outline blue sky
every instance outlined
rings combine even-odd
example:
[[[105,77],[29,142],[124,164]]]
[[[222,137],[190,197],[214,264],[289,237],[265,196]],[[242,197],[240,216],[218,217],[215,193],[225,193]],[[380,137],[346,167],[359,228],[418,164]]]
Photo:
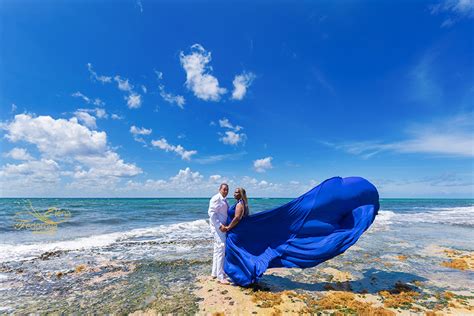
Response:
[[[474,63],[473,52],[474,0],[414,1],[373,1],[315,2],[303,1],[220,2],[142,1],[3,1],[0,7],[1,34],[0,67],[1,140],[0,174],[1,195],[7,197],[113,197],[210,196],[221,181],[246,188],[250,196],[297,196],[328,177],[361,175],[376,184],[382,197],[474,197],[473,137]]]

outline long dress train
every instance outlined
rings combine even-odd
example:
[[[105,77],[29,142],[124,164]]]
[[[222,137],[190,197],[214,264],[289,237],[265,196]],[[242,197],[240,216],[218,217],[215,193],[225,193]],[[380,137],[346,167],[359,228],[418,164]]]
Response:
[[[257,281],[268,268],[279,267],[291,267],[306,268],[313,267],[342,253],[357,241],[363,232],[367,230],[374,220],[379,210],[379,196],[376,187],[365,179],[358,177],[351,177],[345,178],[335,177],[326,180],[306,193],[284,205],[276,208],[244,217],[237,226],[227,233],[224,268],[225,273],[237,284],[246,286]]]

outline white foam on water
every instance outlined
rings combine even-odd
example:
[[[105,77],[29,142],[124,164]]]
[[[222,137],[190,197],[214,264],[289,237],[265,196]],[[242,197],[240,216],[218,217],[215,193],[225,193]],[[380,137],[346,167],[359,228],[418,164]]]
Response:
[[[389,227],[393,222],[392,223],[392,218],[397,215],[392,211],[388,211],[380,210],[373,223],[370,228],[370,231],[376,231],[388,229]]]
[[[388,210],[381,210],[378,215],[377,215],[373,225],[377,228],[389,227],[391,224],[398,223],[425,223],[438,224],[453,225],[469,227],[474,227],[474,206],[468,206],[464,207],[450,207],[430,208],[423,211],[403,212],[404,213],[395,212]]]
[[[69,240],[28,244],[0,244],[0,262],[15,261],[35,258],[45,252],[52,251],[63,251],[84,250],[105,247],[114,244],[119,244],[131,242],[141,244],[140,239],[145,239],[148,243],[149,241],[162,242],[176,242],[176,249],[185,249],[179,245],[180,241],[185,240],[192,240],[210,238],[211,236],[209,224],[205,219],[195,221],[185,222],[167,225],[160,225],[155,227],[134,229],[126,232],[119,232],[88,236]]]

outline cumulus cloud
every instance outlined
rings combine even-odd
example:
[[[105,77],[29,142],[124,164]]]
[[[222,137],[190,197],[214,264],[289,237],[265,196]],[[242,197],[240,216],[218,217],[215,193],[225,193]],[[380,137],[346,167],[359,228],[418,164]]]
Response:
[[[170,152],[168,151],[174,152],[180,156],[184,160],[190,160],[192,155],[198,154],[196,150],[191,150],[189,151],[184,149],[181,145],[177,145],[177,146],[169,144],[165,138],[161,138],[160,140],[152,140],[152,145],[166,151],[166,152]]]
[[[127,92],[132,92],[133,88],[134,87],[130,84],[128,79],[124,78],[122,78],[118,75],[117,74],[114,78],[114,81],[116,81],[119,89],[120,90]]]
[[[141,96],[141,95],[133,93],[128,96],[124,98],[127,100],[127,106],[131,109],[133,109],[140,108],[142,103]]]
[[[8,163],[0,167],[0,186],[2,187],[1,194],[5,196],[32,196],[36,194],[47,194],[57,187],[60,182],[60,169],[58,163],[51,159],[45,159],[43,158],[39,160],[30,160],[17,164],[10,164]]]
[[[49,170],[54,167],[61,170],[61,174],[70,176],[75,180],[82,180],[87,181],[87,185],[94,183],[99,186],[116,184],[122,177],[132,177],[141,173],[141,169],[134,164],[126,163],[107,145],[107,137],[106,132],[91,130],[86,126],[80,124],[76,116],[69,119],[55,119],[50,116],[40,116],[36,117],[29,114],[17,114],[11,122],[2,123],[0,127],[6,131],[5,138],[13,143],[22,141],[35,145],[41,155],[41,159],[35,163],[45,167],[39,170]],[[4,170],[10,171],[27,169],[35,164],[22,164],[14,166],[4,166]],[[74,170],[66,169],[72,165]],[[70,185],[81,185],[77,182]]]
[[[79,124],[77,118],[74,117],[68,120],[64,119],[55,119],[50,116],[42,116],[34,117],[29,114],[17,114],[12,121],[1,125],[7,131],[6,138],[12,142],[24,141],[36,145],[41,152],[49,157],[67,157],[71,155],[97,154],[105,150],[106,146],[106,132],[92,131],[85,126]]]
[[[242,73],[244,74],[236,75],[233,81],[234,91],[233,89],[232,95],[232,99],[237,100],[242,100],[246,94],[248,88],[252,83],[256,76],[252,73]]]
[[[134,135],[150,135],[152,133],[152,129],[141,128],[137,127],[134,125],[132,125],[130,129],[130,133],[132,133]]]
[[[267,158],[258,159],[253,162],[254,170],[260,173],[264,172],[269,169],[273,168],[272,164],[271,162],[273,158],[271,157],[265,157]]]
[[[237,145],[240,143],[244,143],[246,139],[246,134],[242,133],[236,133],[232,131],[226,131],[224,136],[219,139],[222,143],[229,145]]]
[[[11,150],[8,153],[4,154],[7,157],[9,157],[16,160],[33,160],[33,157],[28,153],[26,149],[16,147]]]
[[[210,193],[216,190],[218,185],[213,179],[205,180],[203,176],[197,171],[193,171],[188,167],[184,169],[180,169],[178,173],[166,180],[162,179],[149,179],[143,182],[128,181],[125,187],[120,190],[126,192],[149,192],[165,194],[168,196],[181,196],[182,192],[186,192],[187,196],[205,191]]]
[[[206,101],[219,101],[222,95],[226,93],[226,89],[219,86],[218,79],[211,74],[212,68],[209,64],[211,61],[211,53],[207,51],[199,44],[195,44],[191,46],[191,51],[188,55],[183,52],[180,53],[180,61],[182,66],[186,73],[186,87],[193,92],[196,97]]]
[[[232,145],[234,146],[239,144],[240,143],[245,143],[247,137],[245,133],[239,133],[237,132],[244,128],[238,125],[234,125],[226,118],[224,118],[219,120],[219,126],[223,128],[230,129],[230,130],[224,132],[224,135],[220,134],[223,136],[218,139],[223,143],[228,145]]]
[[[222,177],[221,175],[211,175],[210,177],[209,175],[209,180],[213,182],[217,182],[221,181]]]
[[[135,141],[145,144],[145,147],[147,147],[146,141],[141,137],[138,136],[141,135],[149,135],[152,133],[152,129],[140,128],[133,125],[130,129],[130,133],[132,134]]]
[[[84,111],[78,111],[74,112],[75,117],[85,125],[90,128],[92,129],[96,129],[97,128],[96,123],[96,118],[88,113]]]

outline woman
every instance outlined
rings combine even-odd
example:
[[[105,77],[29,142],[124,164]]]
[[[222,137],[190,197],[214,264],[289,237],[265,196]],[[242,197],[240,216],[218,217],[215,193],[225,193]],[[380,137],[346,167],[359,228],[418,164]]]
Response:
[[[227,232],[236,226],[240,221],[244,217],[249,215],[249,211],[248,200],[246,195],[246,191],[242,188],[236,188],[234,194],[234,198],[238,201],[233,206],[228,209],[226,225],[222,227],[221,231]]]

